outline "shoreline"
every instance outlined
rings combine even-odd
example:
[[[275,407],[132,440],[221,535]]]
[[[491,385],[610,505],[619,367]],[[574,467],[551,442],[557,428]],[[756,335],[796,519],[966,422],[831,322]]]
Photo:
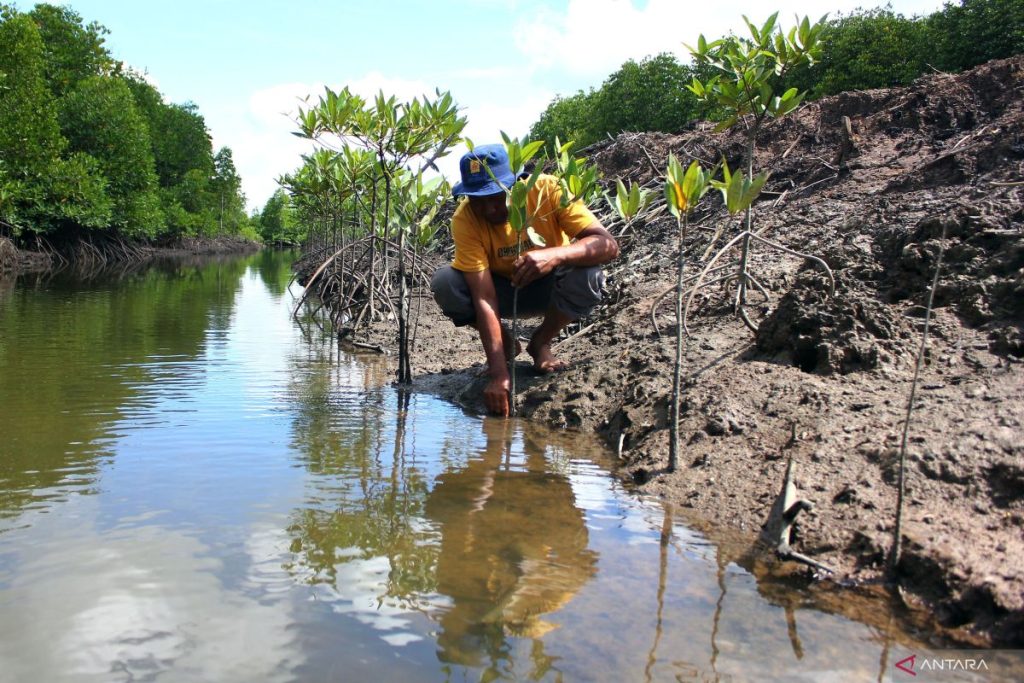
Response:
[[[100,263],[90,259],[85,268],[130,266],[145,263],[155,259],[202,255],[244,253],[261,249],[263,245],[237,237],[218,237],[214,238],[183,238],[164,245],[141,243],[130,245],[130,257],[111,258]],[[49,252],[16,248],[9,238],[0,238],[0,276],[16,276],[24,274],[43,273],[76,266],[76,262],[70,259],[66,255],[56,251]]]
[[[554,376],[519,375],[521,417],[554,426],[598,433],[620,458],[620,475],[640,488],[724,531],[758,536],[783,485],[787,462],[793,460],[797,493],[814,507],[796,519],[792,549],[836,570],[829,584],[871,585],[889,578],[884,562],[893,542],[899,445],[936,253],[945,253],[910,434],[902,558],[896,574],[901,598],[913,611],[928,614],[938,634],[968,646],[1024,646],[1024,271],[1024,191],[1013,175],[1024,155],[1005,133],[1024,126],[1024,56],[987,64],[963,74],[926,76],[910,87],[843,94],[808,104],[783,121],[766,124],[754,167],[774,169],[766,194],[754,209],[758,229],[777,242],[823,258],[836,276],[836,293],[830,297],[820,269],[798,258],[755,247],[750,264],[768,296],[755,296],[749,310],[759,330],[755,335],[732,313],[732,289],[722,284],[701,289],[688,323],[680,429],[683,452],[677,471],[668,473],[668,421],[676,323],[665,293],[675,285],[675,221],[653,210],[621,237],[622,256],[608,267],[608,298],[578,333],[555,348],[572,366]],[[413,357],[414,390],[432,392],[478,413],[482,350],[474,330],[452,328],[426,296]],[[734,161],[743,155],[742,135],[700,128],[680,134],[626,134],[589,152],[605,176],[657,186],[656,170],[671,153]],[[688,252],[700,258],[725,220],[719,201],[695,215]],[[364,342],[391,347],[396,334],[390,323],[375,323]],[[813,570],[786,562],[784,570],[807,578]],[[606,215],[600,216],[617,236],[626,231]],[[844,139],[842,117],[850,118],[853,137]],[[956,113],[959,129],[949,133],[951,111]]]

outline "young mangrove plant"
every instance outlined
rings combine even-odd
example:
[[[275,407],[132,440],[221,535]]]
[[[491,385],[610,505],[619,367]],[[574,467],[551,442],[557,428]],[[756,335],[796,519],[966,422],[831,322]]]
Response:
[[[434,221],[438,213],[450,194],[450,184],[440,175],[425,181],[423,171],[414,175],[405,174],[398,177],[395,206],[398,223],[397,229],[408,233],[412,248],[412,259],[409,270],[413,279],[418,273],[425,280],[429,279],[429,274],[422,271],[418,256],[429,249],[435,242],[437,231]],[[414,348],[419,317],[419,306],[417,306],[417,314],[411,319],[412,327],[411,332],[406,328],[409,352],[404,357],[410,359]],[[404,372],[411,378],[411,367],[407,366]]]
[[[511,172],[518,180],[507,188],[484,163],[487,173],[504,189],[508,210],[508,220],[516,235],[516,259],[522,256],[522,236],[524,232],[532,245],[543,248],[546,244],[544,238],[532,228],[539,214],[531,212],[528,199],[544,169],[547,158],[543,142],[512,138],[502,131],[501,136],[506,149]],[[570,142],[563,145],[556,140],[557,154],[552,175],[556,178],[560,191],[559,205],[563,208],[576,201],[586,202],[598,192],[599,173],[595,166],[588,164],[582,159],[573,157],[569,152],[574,143]],[[517,380],[514,353],[509,353],[510,399],[510,415],[517,415]],[[518,318],[518,286],[513,291],[512,332],[512,344],[517,343],[519,331]],[[543,195],[534,204],[533,211],[538,211],[548,203]],[[467,145],[472,152],[473,142],[467,139]],[[527,170],[532,162],[532,171]]]
[[[806,16],[787,33],[777,28],[777,11],[759,28],[744,16],[751,38],[742,38],[731,36],[709,42],[700,34],[696,48],[687,46],[698,65],[710,67],[718,72],[705,82],[695,78],[687,87],[700,99],[726,111],[726,118],[715,128],[718,132],[742,124],[747,139],[746,154],[747,178],[754,178],[754,161],[757,136],[766,120],[782,118],[797,108],[806,94],[793,87],[778,93],[778,86],[792,69],[816,61],[822,50],[820,38],[825,26],[826,15],[812,25]],[[749,205],[745,211],[745,227],[738,240],[742,245],[734,310],[752,330],[757,331],[745,311],[748,286],[755,286],[748,271],[750,245],[755,236],[752,223],[752,212]],[[734,246],[732,240],[723,251]]]
[[[502,131],[501,135],[507,152],[510,170],[515,178],[519,179],[526,175],[527,164],[540,154],[526,180],[516,180],[510,187],[503,184],[485,163],[484,167],[490,175],[502,188],[505,193],[508,210],[508,220],[516,235],[516,259],[520,258],[522,253],[522,235],[525,231],[531,243],[539,247],[546,246],[545,240],[531,227],[534,217],[529,213],[528,198],[529,192],[535,187],[544,166],[543,141],[531,141],[512,138]],[[509,359],[510,395],[509,406],[512,417],[517,414],[517,389],[515,359],[515,352],[506,349],[506,354]],[[514,347],[518,340],[518,299],[519,287],[514,287],[513,293],[512,328],[511,342]],[[466,141],[472,152],[473,146],[471,141]],[[543,202],[538,202],[536,206],[541,206]]]
[[[423,96],[404,103],[380,93],[370,103],[345,88],[338,92],[327,89],[315,107],[299,110],[297,135],[314,141],[322,148],[344,156],[350,148],[358,149],[373,159],[361,182],[370,196],[367,204],[365,191],[351,195],[352,207],[358,216],[358,225],[369,233],[358,245],[362,253],[352,253],[352,274],[363,272],[368,278],[356,291],[361,292],[359,309],[347,317],[355,321],[350,329],[356,330],[363,320],[384,319],[389,309],[398,322],[399,367],[398,382],[409,383],[412,377],[409,335],[411,288],[414,271],[409,266],[416,261],[417,241],[409,239],[413,227],[400,220],[395,203],[402,179],[409,182],[447,153],[459,140],[467,119],[461,117],[450,94],[438,92],[435,100]],[[332,262],[354,246],[352,241],[335,252],[325,263]],[[398,281],[397,312],[394,304],[393,279]]]
[[[624,225],[619,234],[624,234],[631,227],[633,222],[641,212],[647,208],[653,198],[653,194],[638,184],[632,184],[627,188],[620,178],[616,180],[616,193],[613,198],[609,193],[604,193],[605,200],[617,215],[624,221]]]
[[[569,153],[575,142],[570,141],[562,145],[556,136],[556,145],[558,152],[555,158],[556,166],[556,174],[562,193],[560,199],[560,205],[564,208],[574,201],[581,201],[588,206],[600,191],[598,183],[600,174],[596,166],[587,163],[585,159],[573,156]]]
[[[685,171],[673,154],[669,155],[664,192],[669,211],[676,217],[678,232],[677,258],[676,310],[678,324],[676,334],[676,352],[671,399],[670,422],[670,447],[668,471],[673,472],[677,468],[679,453],[679,427],[682,377],[682,365],[684,346],[682,318],[683,285],[686,260],[685,244],[691,212],[710,187],[710,174],[697,161],[693,161]]]
[[[721,192],[724,204],[731,217],[749,211],[750,206],[757,198],[768,177],[768,173],[763,172],[749,179],[740,171],[731,174],[727,163],[723,161],[723,179],[712,181],[713,185]],[[709,260],[694,282],[682,313],[681,326],[688,333],[687,318],[696,292],[703,283],[706,276],[713,271],[718,260],[740,241],[756,241],[779,251],[814,262],[824,270],[830,282],[829,297],[835,293],[835,282],[833,273],[825,261],[815,256],[793,250],[766,238],[759,234],[744,230],[731,240]],[[739,301],[739,290],[737,290],[737,298],[734,304],[738,313],[747,326],[756,330]],[[768,300],[768,294],[756,279],[747,272],[746,278]],[[734,277],[744,277],[741,274],[718,279],[730,280]]]

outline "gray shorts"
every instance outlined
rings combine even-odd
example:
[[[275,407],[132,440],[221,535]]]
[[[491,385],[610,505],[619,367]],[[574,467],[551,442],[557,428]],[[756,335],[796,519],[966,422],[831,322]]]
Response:
[[[523,317],[541,316],[552,307],[574,320],[588,315],[600,301],[605,278],[600,266],[583,267],[560,267],[550,274],[520,289],[518,299],[518,314]],[[437,270],[433,275],[431,287],[434,296],[444,315],[450,318],[457,327],[475,323],[476,313],[463,273],[447,265]],[[514,288],[509,279],[492,273],[501,318],[511,318]]]

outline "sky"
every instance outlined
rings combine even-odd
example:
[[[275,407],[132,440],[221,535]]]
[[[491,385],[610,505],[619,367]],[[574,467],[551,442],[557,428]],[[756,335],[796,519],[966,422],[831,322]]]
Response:
[[[882,5],[868,0],[799,0],[711,2],[680,0],[436,0],[425,2],[322,0],[177,0],[173,3],[131,0],[51,0],[72,7],[87,23],[95,20],[111,31],[105,41],[114,58],[144,72],[170,103],[195,102],[212,135],[214,147],[230,146],[250,210],[259,209],[277,187],[276,178],[301,166],[301,155],[312,151],[312,142],[293,137],[295,112],[304,96],[319,97],[325,86],[337,90],[346,85],[367,98],[380,90],[404,100],[439,90],[449,90],[469,122],[464,134],[478,144],[500,141],[500,130],[522,137],[553,98],[598,86],[625,61],[669,51],[688,63],[684,42],[694,44],[701,33],[709,39],[744,30],[743,14],[759,25],[777,8],[781,26],[788,30],[797,15],[815,18]],[[929,14],[942,8],[943,0],[891,0],[891,9],[906,16]],[[465,148],[458,148],[439,164],[446,175],[457,175],[457,158]],[[17,7],[27,12],[34,3],[18,0]]]

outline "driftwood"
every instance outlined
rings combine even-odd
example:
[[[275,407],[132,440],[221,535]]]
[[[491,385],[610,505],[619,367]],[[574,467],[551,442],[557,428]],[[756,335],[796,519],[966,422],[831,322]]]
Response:
[[[761,541],[773,547],[779,559],[796,561],[826,572],[835,573],[832,568],[793,550],[790,544],[793,524],[800,512],[807,511],[813,507],[809,501],[798,498],[796,487],[793,481],[794,462],[791,456],[788,461],[782,488],[774,503],[761,535]]]

